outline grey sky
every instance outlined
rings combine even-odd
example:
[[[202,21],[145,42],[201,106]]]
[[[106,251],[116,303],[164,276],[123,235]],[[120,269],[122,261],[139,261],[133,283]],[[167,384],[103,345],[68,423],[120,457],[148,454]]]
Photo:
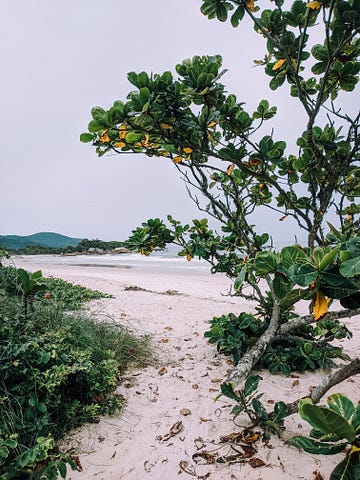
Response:
[[[255,36],[250,25],[234,29],[230,25],[208,20],[200,13],[201,0],[101,0],[15,0],[3,8],[0,41],[2,46],[1,103],[1,151],[0,234],[28,234],[40,231],[53,231],[77,237],[125,240],[132,228],[149,218],[170,213],[176,218],[187,220],[202,216],[188,198],[184,187],[172,165],[167,160],[133,156],[112,156],[97,158],[93,147],[79,143],[79,134],[85,130],[90,118],[90,109],[97,104],[108,108],[115,99],[124,99],[131,87],[126,78],[127,72],[144,70],[156,72],[172,69],[177,63],[196,54],[221,54],[229,71],[223,79],[228,89],[246,102],[251,112],[261,98],[272,98],[267,87],[268,81],[261,69],[253,67],[253,59],[262,58],[265,52],[262,36]],[[276,101],[279,106],[278,125],[280,134],[297,135],[295,118],[302,113],[295,113],[292,101],[283,93],[283,98]],[[289,236],[289,226],[277,223],[270,229],[280,236]],[[260,219],[266,226],[268,218]]]

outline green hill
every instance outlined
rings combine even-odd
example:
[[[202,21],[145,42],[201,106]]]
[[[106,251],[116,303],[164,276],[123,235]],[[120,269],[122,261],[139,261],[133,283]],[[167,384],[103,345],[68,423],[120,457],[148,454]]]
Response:
[[[41,232],[26,236],[12,235],[0,235],[0,246],[6,249],[13,250],[18,250],[30,246],[34,247],[35,246],[55,248],[65,248],[69,246],[76,247],[82,239],[65,236],[54,232]]]

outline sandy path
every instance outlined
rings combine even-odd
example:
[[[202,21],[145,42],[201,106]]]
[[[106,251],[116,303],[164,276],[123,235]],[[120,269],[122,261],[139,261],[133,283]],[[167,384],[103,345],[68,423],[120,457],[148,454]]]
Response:
[[[340,455],[329,457],[308,455],[287,446],[282,439],[272,438],[270,448],[258,441],[255,457],[262,460],[265,465],[255,469],[248,463],[200,465],[191,457],[205,446],[207,451],[217,451],[220,456],[230,454],[229,445],[219,444],[220,436],[241,431],[233,422],[230,413],[233,404],[224,397],[216,401],[220,384],[230,366],[203,337],[211,317],[230,312],[251,311],[251,305],[225,295],[230,282],[224,277],[201,272],[161,273],[148,270],[41,265],[43,274],[56,276],[112,294],[116,297],[94,302],[91,309],[99,315],[109,315],[118,321],[129,325],[138,332],[151,334],[158,365],[129,372],[119,390],[129,401],[121,416],[101,419],[100,423],[85,426],[70,434],[66,440],[66,446],[78,452],[84,471],[69,473],[69,480],[144,480],[200,479],[227,480],[243,479],[260,480],[315,479],[316,471],[326,480],[334,466],[344,457]],[[263,380],[260,385],[265,403],[282,399],[288,401],[307,394],[311,385],[315,385],[321,377],[330,372],[300,375],[299,379],[279,377],[262,372]],[[287,419],[283,439],[295,434],[307,433],[308,429],[296,414]],[[360,398],[359,378],[355,377],[334,390],[348,394],[356,403]],[[347,352],[356,351],[359,334],[359,318],[349,321],[355,340],[346,343]],[[34,271],[40,266],[18,259],[15,264]],[[166,440],[171,427],[181,420],[182,430]],[[130,286],[136,286],[149,291],[129,291],[124,289]],[[185,416],[181,412],[184,408],[191,412]]]

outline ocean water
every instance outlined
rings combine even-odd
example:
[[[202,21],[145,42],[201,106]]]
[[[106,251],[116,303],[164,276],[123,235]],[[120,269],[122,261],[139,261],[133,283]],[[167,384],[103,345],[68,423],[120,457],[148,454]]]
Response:
[[[148,269],[190,271],[210,271],[210,264],[205,261],[195,258],[188,262],[185,257],[181,257],[177,255],[179,249],[174,246],[169,246],[169,248],[163,251],[157,251],[148,256],[145,256],[138,253],[112,254],[92,255],[76,255],[72,256],[62,255],[39,255],[21,256],[21,260],[39,264],[39,268],[45,264],[69,266],[95,267]]]

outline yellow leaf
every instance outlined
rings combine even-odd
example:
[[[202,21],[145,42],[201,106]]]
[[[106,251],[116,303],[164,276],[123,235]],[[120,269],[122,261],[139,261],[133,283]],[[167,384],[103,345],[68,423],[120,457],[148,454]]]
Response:
[[[163,129],[169,130],[172,131],[174,130],[172,126],[168,124],[164,123],[160,123],[160,127]]]
[[[281,217],[280,216],[279,221],[283,221],[288,217],[285,215]]]
[[[187,261],[189,261],[190,263],[192,256],[191,258],[191,254],[189,252],[186,257]]]
[[[186,148],[183,148],[184,153],[188,154],[192,153],[193,149],[192,151],[192,148],[188,147],[184,147]]]
[[[227,169],[227,173],[230,177],[232,175],[234,168],[234,164],[231,164]]]
[[[278,60],[274,65],[273,64],[272,71],[275,71],[281,68],[286,61],[286,59],[282,59]]]
[[[126,126],[126,124],[122,124],[119,128],[119,137],[120,139],[124,139],[127,133]]]
[[[110,138],[108,134],[107,133],[108,130],[104,130],[100,136],[99,141],[100,139],[100,143],[103,143],[110,142]]]
[[[118,142],[114,144],[114,147],[118,148],[122,148],[126,146],[127,145],[123,142]]]
[[[169,152],[165,150],[163,150],[158,153],[162,156],[168,156],[169,154]]]
[[[250,11],[254,11],[255,9],[255,4],[254,6],[255,0],[249,0],[248,2],[247,0],[246,6]]]
[[[314,318],[316,321],[323,317],[328,311],[328,307],[329,299],[326,298],[321,292],[317,291],[315,294],[315,298],[314,302],[313,311]]]
[[[146,148],[149,144],[149,138],[150,138],[148,133],[146,133],[145,136],[145,142],[144,140],[143,144]]]
[[[214,128],[216,126],[217,122],[216,121],[212,121],[208,124],[208,128]]]
[[[173,158],[174,163],[180,163],[182,161],[182,157],[181,156],[177,156]]]
[[[306,4],[306,8],[308,8],[312,10],[319,10],[321,6],[321,2],[317,1],[314,1],[310,2]]]

